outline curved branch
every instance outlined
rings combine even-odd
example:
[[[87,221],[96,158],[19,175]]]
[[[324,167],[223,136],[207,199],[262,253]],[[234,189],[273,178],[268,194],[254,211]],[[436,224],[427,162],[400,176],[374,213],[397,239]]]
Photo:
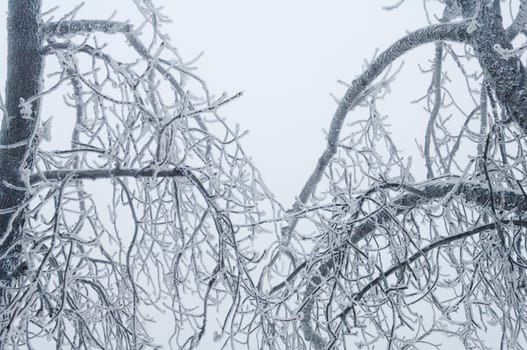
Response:
[[[390,205],[394,210],[394,214],[382,208],[378,212],[364,219],[360,219],[346,224],[343,228],[351,235],[346,244],[355,244],[371,235],[380,224],[391,220],[394,215],[399,215],[422,202],[426,203],[451,196],[461,197],[467,202],[483,207],[489,204],[493,199],[495,208],[501,210],[517,210],[521,212],[527,210],[527,197],[521,192],[495,187],[491,191],[487,185],[474,181],[463,181],[457,177],[442,177],[413,186],[397,184],[385,184],[385,187],[401,188],[407,192],[395,199]],[[305,292],[304,305],[304,318],[302,322],[302,329],[307,339],[318,349],[324,348],[325,341],[313,328],[310,321],[312,317],[311,313],[314,305],[314,295],[319,288],[323,280],[316,274],[310,280]],[[333,268],[333,259],[329,258],[318,267],[319,276],[327,276]],[[273,288],[274,292],[278,288]]]
[[[522,227],[527,227],[527,221],[521,220],[504,220],[500,223],[494,223],[486,224],[464,232],[442,238],[420,249],[410,257],[403,261],[391,267],[382,273],[377,277],[371,281],[358,292],[353,298],[354,301],[358,301],[370,290],[383,281],[388,277],[402,268],[410,264],[434,249],[447,245],[451,243],[485,231],[496,229],[501,224],[510,224]],[[342,318],[348,314],[352,307],[350,306],[343,310],[344,311],[338,316]]]
[[[382,188],[401,188],[407,192],[394,199],[390,206],[395,208],[394,212],[391,216],[384,209],[375,214],[345,224],[345,229],[350,235],[349,243],[356,244],[361,240],[367,238],[380,224],[389,220],[395,215],[398,215],[419,204],[425,203],[444,198],[448,196],[461,197],[466,202],[483,207],[489,204],[493,196],[497,210],[511,211],[516,210],[520,212],[527,210],[527,198],[522,192],[498,187],[493,187],[493,192],[492,196],[487,184],[474,181],[462,181],[457,177],[452,176],[438,178],[413,186],[403,185],[395,183],[388,183],[383,185]],[[271,288],[269,295],[274,293],[290,284],[292,280],[300,271],[308,266],[308,262],[304,261],[285,281],[278,284]],[[376,189],[373,189],[356,199],[360,200]]]
[[[354,80],[337,107],[329,127],[326,148],[320,157],[315,168],[302,189],[290,212],[294,213],[299,210],[307,201],[314,192],[323,175],[326,168],[332,158],[336,153],[339,136],[347,113],[351,110],[360,102],[367,87],[392,63],[398,58],[407,52],[415,48],[424,44],[441,40],[448,40],[452,41],[463,42],[467,40],[469,36],[466,23],[443,23],[426,27],[415,31],[398,40],[393,44],[378,57],[371,64],[358,78]],[[288,241],[290,234],[294,230],[299,218],[293,218],[285,233],[286,241]]]

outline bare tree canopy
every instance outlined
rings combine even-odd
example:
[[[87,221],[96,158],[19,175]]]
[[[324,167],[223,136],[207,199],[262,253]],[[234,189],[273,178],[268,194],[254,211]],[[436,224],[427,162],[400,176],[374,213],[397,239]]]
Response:
[[[430,25],[410,31],[374,57],[340,97],[326,135],[326,145],[300,193],[287,204],[278,203],[239,143],[243,132],[229,126],[220,114],[222,106],[234,102],[241,94],[215,96],[194,72],[194,62],[184,62],[161,25],[169,21],[151,0],[130,0],[144,20],[140,23],[80,17],[80,5],[57,17],[58,10],[43,11],[41,0],[8,0],[6,100],[0,95],[2,118],[0,147],[0,349],[160,349],[230,348],[235,349],[438,349],[455,346],[470,349],[527,349],[527,247],[526,192],[527,74],[525,68],[527,0],[427,0],[422,3]],[[391,136],[390,123],[405,121],[383,114],[383,103],[398,75],[397,60],[423,44],[431,46],[431,60],[420,67],[430,86],[415,103],[422,105],[427,124],[416,147],[423,161],[420,169]],[[400,6],[418,6],[402,0],[385,4],[395,17]],[[60,133],[46,113],[60,105],[67,115],[54,116]],[[55,138],[52,149],[45,141]]]

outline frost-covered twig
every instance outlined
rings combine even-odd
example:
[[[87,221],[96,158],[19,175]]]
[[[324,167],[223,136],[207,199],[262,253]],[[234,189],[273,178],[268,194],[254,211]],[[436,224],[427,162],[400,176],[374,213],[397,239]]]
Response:
[[[51,36],[64,36],[78,34],[100,32],[108,34],[123,33],[127,33],[131,32],[133,27],[131,24],[120,22],[105,20],[70,20],[64,21],[47,23],[44,27],[44,34]]]

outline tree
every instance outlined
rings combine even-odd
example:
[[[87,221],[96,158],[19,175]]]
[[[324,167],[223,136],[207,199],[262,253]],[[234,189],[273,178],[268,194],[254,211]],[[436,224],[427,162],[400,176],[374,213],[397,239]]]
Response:
[[[108,20],[76,20],[77,8],[54,21],[53,13],[41,13],[41,0],[20,1],[11,0],[8,14],[8,72],[0,151],[2,165],[0,199],[2,324],[0,334],[1,348],[36,347],[53,344],[58,348],[88,348],[121,349],[155,348],[159,342],[148,337],[149,314],[163,308],[174,315],[174,341],[188,348],[200,340],[207,324],[207,307],[216,300],[232,297],[228,318],[239,318],[241,290],[249,283],[241,277],[250,270],[254,256],[247,254],[247,240],[256,234],[255,230],[239,231],[236,226],[261,220],[260,202],[271,199],[252,165],[238,144],[239,131],[230,129],[216,113],[218,108],[240,95],[211,97],[202,80],[192,73],[192,67],[181,60],[160,25],[167,20],[149,1],[135,3],[145,22],[136,28],[130,24]],[[53,108],[61,94],[70,115],[58,116],[59,134],[50,129],[50,121],[42,116],[42,107]],[[122,61],[102,43],[118,36],[124,39]],[[106,198],[93,198],[95,188],[85,181],[94,181],[109,192]],[[46,149],[43,142],[52,136],[59,139],[60,149]],[[141,36],[150,35],[147,47],[142,43]],[[115,50],[121,42],[115,40],[110,47]]]
[[[238,96],[213,98],[204,84],[179,57],[160,25],[167,20],[149,1],[133,1],[146,21],[141,26],[110,20],[76,20],[78,7],[58,20],[51,19],[51,13],[41,13],[40,0],[9,1],[8,36],[8,72],[0,148],[1,316],[0,347],[28,348],[53,344],[57,348],[158,348],[163,342],[150,336],[163,311],[173,313],[173,331],[168,342],[174,348],[197,348],[208,333],[225,348],[300,349],[325,349],[358,347],[400,349],[433,347],[449,338],[466,348],[527,348],[525,324],[527,250],[524,212],[527,207],[525,147],[527,100],[526,72],[522,62],[525,46],[511,45],[527,24],[527,3],[521,1],[511,24],[505,27],[499,0],[443,0],[437,22],[407,34],[373,59],[363,73],[350,83],[336,110],[327,135],[327,147],[289,211],[275,201],[238,143],[239,133],[229,128],[216,111]],[[380,106],[398,72],[390,73],[391,64],[417,46],[435,44],[428,91],[422,99],[428,119],[421,149],[425,172],[411,166],[391,136]],[[61,94],[75,116],[68,142],[60,149],[46,150],[42,140],[50,137],[50,123],[41,114],[46,102]],[[108,199],[93,198],[91,183],[109,188]],[[114,36],[124,37],[128,45],[126,59],[120,58]],[[366,115],[345,125],[347,115]],[[386,9],[395,10],[404,0]]]

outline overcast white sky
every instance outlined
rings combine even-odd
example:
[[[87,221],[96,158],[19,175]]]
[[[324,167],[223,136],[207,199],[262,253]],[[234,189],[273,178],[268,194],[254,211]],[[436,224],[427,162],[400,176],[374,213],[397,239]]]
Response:
[[[341,0],[321,1],[307,0],[274,0],[258,1],[236,0],[155,0],[174,22],[164,26],[184,58],[191,59],[204,50],[205,54],[198,63],[199,73],[214,94],[244,92],[244,97],[225,107],[221,113],[232,124],[239,123],[242,129],[250,130],[243,143],[256,164],[260,168],[269,187],[285,205],[291,204],[316,162],[325,145],[323,129],[327,128],[336,105],[329,94],[342,95],[344,90],[337,80],[350,81],[363,70],[364,59],[372,57],[376,49],[384,49],[408,30],[415,29],[427,24],[421,2],[408,1],[396,12],[383,11],[381,7],[395,2],[376,0],[361,1]],[[418,72],[417,63],[425,63],[433,54],[433,46],[427,46],[414,52],[405,58],[406,64],[392,95],[385,103],[382,111],[393,116],[396,141],[403,147],[415,148],[414,139],[420,136],[426,119],[419,106],[410,105],[409,101],[423,95],[430,77],[423,78]],[[107,18],[116,10],[118,19],[131,19],[138,18],[131,0],[88,0],[78,18]],[[44,9],[60,4],[63,11],[71,10],[78,1],[44,0]],[[5,36],[0,42],[0,82],[5,81]],[[7,0],[0,2],[0,13],[7,13]],[[5,16],[0,16],[0,27],[5,28]]]
[[[208,0],[166,2],[167,13],[174,19],[172,39],[189,58],[204,49],[205,55],[199,65],[201,73],[214,91],[226,91],[232,93],[243,89],[245,97],[225,108],[223,114],[251,131],[244,143],[247,150],[261,170],[268,185],[285,204],[291,203],[310,173],[323,149],[325,140],[322,129],[327,128],[336,106],[329,94],[333,93],[340,97],[345,89],[336,80],[350,81],[361,72],[364,58],[371,58],[377,48],[385,48],[409,29],[414,29],[426,24],[421,5],[412,0],[397,13],[383,11],[381,7],[388,2],[379,0],[369,1],[346,0],[314,1],[288,0],[253,1],[233,0],[222,1]],[[400,100],[406,104],[411,97],[415,98],[425,90],[420,89]],[[424,51],[433,54],[433,46]],[[398,103],[397,109],[402,110],[403,104]],[[413,71],[418,71],[414,64]]]

